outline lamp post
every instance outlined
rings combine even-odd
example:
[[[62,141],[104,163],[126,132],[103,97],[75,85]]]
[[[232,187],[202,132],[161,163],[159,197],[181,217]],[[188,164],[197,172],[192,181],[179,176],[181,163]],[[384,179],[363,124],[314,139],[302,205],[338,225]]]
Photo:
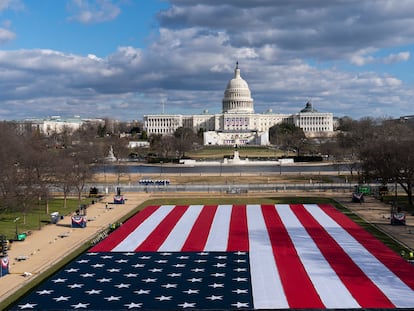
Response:
[[[16,217],[14,221],[15,225],[16,240],[18,240],[18,226],[17,221],[20,220],[20,217]]]

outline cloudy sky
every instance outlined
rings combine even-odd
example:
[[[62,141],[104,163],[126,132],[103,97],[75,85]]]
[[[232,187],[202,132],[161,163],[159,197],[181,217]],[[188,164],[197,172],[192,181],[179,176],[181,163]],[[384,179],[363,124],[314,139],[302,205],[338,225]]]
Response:
[[[261,113],[269,109],[277,113],[296,113],[310,100],[318,111],[334,113],[336,117],[349,116],[356,119],[367,116],[383,118],[414,114],[414,1],[408,0],[127,0],[0,0],[0,120],[17,120],[34,117],[60,116],[107,117],[122,120],[141,120],[144,114],[165,113],[195,114],[207,109],[211,113],[221,113],[221,102],[227,82],[233,77],[235,64],[238,60],[242,76],[248,82],[254,99],[255,111]]]

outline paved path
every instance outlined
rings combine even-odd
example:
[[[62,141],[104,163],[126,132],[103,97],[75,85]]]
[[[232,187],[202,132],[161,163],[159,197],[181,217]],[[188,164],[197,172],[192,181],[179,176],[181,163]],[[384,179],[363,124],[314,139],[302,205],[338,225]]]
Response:
[[[35,231],[24,242],[15,242],[9,252],[10,264],[10,274],[0,278],[0,297],[6,297],[12,294],[42,272],[84,243],[90,240],[101,230],[105,229],[109,224],[114,222],[131,211],[138,205],[151,197],[144,193],[128,193],[125,205],[116,205],[108,204],[114,209],[105,209],[105,200],[88,207],[88,219],[90,219],[86,228],[74,229],[70,227],[70,217],[66,217],[56,225],[47,225],[39,231]],[[373,223],[386,232],[410,248],[414,250],[414,216],[407,216],[407,226],[391,226],[389,218],[389,206],[369,196],[363,204],[351,203],[351,194],[325,193],[280,193],[267,193],[249,194],[248,197],[285,196],[326,196],[333,197],[339,202],[352,210],[367,221]],[[187,193],[183,194],[169,194],[176,198],[182,196],[192,196]],[[15,259],[20,256],[24,256],[28,259],[20,261]],[[200,193],[196,197],[200,198],[208,195]],[[24,277],[25,272],[33,275]]]
[[[406,214],[406,226],[396,226],[390,224],[390,205],[382,202],[370,196],[367,196],[364,203],[360,204],[351,202],[350,197],[343,197],[337,198],[337,201],[351,210],[366,221],[371,223],[378,227],[378,228],[392,237],[412,250],[414,250],[414,216]]]

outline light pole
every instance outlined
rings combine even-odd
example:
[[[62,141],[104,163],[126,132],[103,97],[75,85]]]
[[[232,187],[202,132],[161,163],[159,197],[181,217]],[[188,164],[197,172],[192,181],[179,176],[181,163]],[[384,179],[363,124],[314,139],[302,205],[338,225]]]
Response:
[[[20,220],[20,217],[16,217],[14,221],[15,225],[16,235],[16,240],[18,240],[18,226],[17,221]]]

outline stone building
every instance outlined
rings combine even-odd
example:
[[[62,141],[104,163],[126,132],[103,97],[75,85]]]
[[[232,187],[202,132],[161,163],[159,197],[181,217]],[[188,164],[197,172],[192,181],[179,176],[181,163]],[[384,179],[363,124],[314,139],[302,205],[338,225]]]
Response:
[[[192,128],[196,132],[200,130],[204,130],[204,145],[269,145],[269,136],[268,131],[270,127],[283,122],[287,122],[303,129],[305,135],[312,137],[325,136],[330,136],[333,132],[333,114],[319,112],[313,108],[309,101],[303,110],[295,114],[276,114],[271,111],[263,114],[254,113],[254,102],[248,84],[241,76],[239,67],[237,62],[235,70],[234,77],[229,81],[225,90],[222,102],[222,113],[218,114],[209,114],[206,110],[204,113],[195,115],[164,114],[148,115],[144,115],[144,128],[150,136],[151,134],[172,135],[178,127]]]

